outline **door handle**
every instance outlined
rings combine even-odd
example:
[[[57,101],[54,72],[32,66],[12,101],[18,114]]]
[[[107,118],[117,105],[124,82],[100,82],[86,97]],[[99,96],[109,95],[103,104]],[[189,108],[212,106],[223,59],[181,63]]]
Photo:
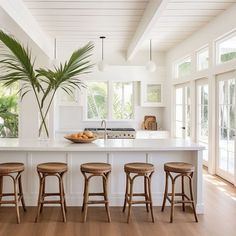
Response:
[[[180,127],[184,130],[187,128],[185,127]]]

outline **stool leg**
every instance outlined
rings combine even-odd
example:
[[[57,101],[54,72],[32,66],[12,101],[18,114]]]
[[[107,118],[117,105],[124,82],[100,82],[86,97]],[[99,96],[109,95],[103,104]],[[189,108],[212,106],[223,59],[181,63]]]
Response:
[[[65,208],[64,201],[65,203],[64,199],[64,195],[63,186],[62,182],[63,180],[61,175],[58,175],[59,185],[59,187],[60,201],[62,214],[63,218],[63,222],[66,222]]]
[[[85,179],[85,188],[84,203],[84,213],[83,222],[86,222],[87,214],[88,203],[89,195],[88,189],[89,187],[89,180],[83,172]]]
[[[129,186],[128,173],[126,173],[126,186],[125,195],[123,209],[123,211],[124,213],[126,208],[128,195],[129,190]]]
[[[35,220],[35,222],[38,222],[39,214],[40,216],[40,211],[42,206],[42,202],[43,188],[43,181],[45,181],[45,176],[41,176],[39,172],[38,171],[39,179],[40,179],[39,184],[39,192],[38,201],[37,214]]]
[[[153,224],[154,222],[153,207],[152,203],[151,188],[151,179],[152,173],[148,176],[150,177],[146,177],[145,175],[146,180],[147,178],[148,186],[148,199],[150,202],[150,207],[152,220]]]
[[[18,198],[18,194],[17,185],[18,179],[13,179],[14,185],[14,194],[15,206],[16,210],[17,222],[19,225],[20,221],[19,206]]]
[[[163,212],[165,207],[167,197],[168,193],[168,172],[166,172],[166,173],[165,188],[163,202],[161,211]]]
[[[190,191],[190,195],[192,203],[193,213],[194,213],[195,221],[198,222],[197,214],[196,213],[194,201],[193,192],[192,178],[192,174],[190,178],[189,176],[189,183]]]
[[[184,183],[184,175],[182,175],[181,178],[182,192],[182,201],[183,201],[182,205],[182,209],[185,213],[185,203],[184,202],[185,198],[184,195],[185,197]]]
[[[104,194],[105,206],[108,219],[108,222],[111,222],[110,212],[109,210],[109,206],[107,194],[107,182],[109,173],[104,176],[102,176],[103,180],[103,188]]]
[[[3,176],[0,176],[0,207],[1,205],[2,196],[3,184]]]
[[[64,183],[63,178],[62,180],[62,187],[64,200],[64,204],[65,212],[67,212],[67,207],[65,195]],[[62,179],[64,174],[64,172],[62,175],[61,173],[61,177]]]
[[[131,210],[132,204],[133,190],[133,178],[131,179],[129,175],[130,188],[129,195],[128,203],[129,207],[128,210],[128,214],[127,223],[129,223]]]
[[[144,189],[145,197],[145,201],[148,201],[148,185],[147,187],[148,183],[148,178],[147,180],[146,176],[144,176]],[[146,204],[146,209],[148,213],[149,211],[149,207],[147,202]]]
[[[19,187],[19,191],[22,205],[24,211],[26,212],[26,208],[24,199],[23,192],[22,184],[21,175],[20,176],[18,180]]]
[[[84,179],[84,187],[83,200],[82,210],[80,211],[84,212],[85,205],[85,201],[86,187],[86,182]]]
[[[45,180],[46,182],[45,178],[43,179],[42,180],[42,200],[40,206],[40,213],[44,212],[43,211],[44,202],[43,204],[45,197]]]
[[[175,204],[174,203],[175,199],[174,201],[175,195],[175,180],[172,178],[171,177],[172,183],[172,190],[171,205],[171,210],[170,223],[174,222],[173,221],[174,210],[174,206]]]

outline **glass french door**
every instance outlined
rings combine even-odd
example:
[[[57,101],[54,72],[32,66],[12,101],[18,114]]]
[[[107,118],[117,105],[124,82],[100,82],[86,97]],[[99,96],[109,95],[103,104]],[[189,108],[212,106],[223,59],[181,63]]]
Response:
[[[183,85],[178,85],[175,89],[175,136],[178,138],[190,139],[190,88],[188,84],[181,84]]]
[[[217,76],[218,81],[217,92],[218,100],[217,105],[218,103],[218,128],[217,132],[218,142],[218,148],[216,166],[216,170],[217,174],[229,181],[234,183],[235,169],[235,89],[236,91],[235,80],[236,76],[235,72],[230,72],[232,73],[227,73]]]
[[[209,91],[208,87],[207,78],[203,80],[197,81],[197,100],[196,98],[197,104],[197,118],[196,122],[197,126],[197,142],[201,145],[205,147],[205,150],[203,150],[203,164],[207,166],[208,164],[208,133],[209,121],[208,123],[209,117]]]

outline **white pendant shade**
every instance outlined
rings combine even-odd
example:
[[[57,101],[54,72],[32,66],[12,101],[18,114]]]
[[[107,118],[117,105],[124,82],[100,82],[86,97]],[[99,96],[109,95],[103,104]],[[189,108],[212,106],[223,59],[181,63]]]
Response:
[[[103,60],[102,60],[97,63],[98,69],[98,70],[102,72],[106,69],[107,65],[105,61]]]
[[[146,64],[146,69],[150,72],[154,72],[156,69],[156,64],[152,61],[151,60],[147,62],[149,63]]]

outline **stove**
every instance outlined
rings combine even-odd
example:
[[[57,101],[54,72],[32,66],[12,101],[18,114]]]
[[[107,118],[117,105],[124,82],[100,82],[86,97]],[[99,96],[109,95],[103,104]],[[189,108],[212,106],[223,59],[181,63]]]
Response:
[[[136,137],[136,133],[135,129],[131,128],[107,128],[107,138],[110,139],[135,139]],[[104,137],[104,133],[105,129],[103,128],[87,128],[83,129],[86,131],[87,130],[91,131],[97,135],[99,139]]]

